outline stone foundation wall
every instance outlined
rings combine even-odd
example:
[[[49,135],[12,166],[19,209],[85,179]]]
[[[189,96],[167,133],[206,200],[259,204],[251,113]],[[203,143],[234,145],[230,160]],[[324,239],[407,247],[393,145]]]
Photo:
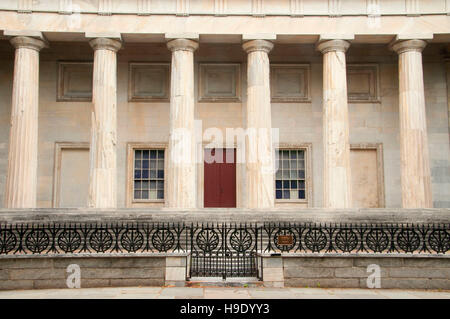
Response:
[[[73,272],[67,272],[67,267],[72,264],[79,265],[81,274],[80,278],[81,288],[100,287],[143,286],[163,286],[165,282],[165,277],[166,257],[86,257],[60,258],[46,257],[44,258],[8,258],[0,259],[0,290],[19,289],[34,289],[67,288],[67,278]]]
[[[284,286],[291,287],[356,288],[368,288],[367,283],[367,277],[373,273],[367,271],[368,265],[374,264],[380,266],[381,280],[381,288],[418,289],[450,289],[450,258],[430,257],[372,257],[368,258],[364,257],[283,257]]]

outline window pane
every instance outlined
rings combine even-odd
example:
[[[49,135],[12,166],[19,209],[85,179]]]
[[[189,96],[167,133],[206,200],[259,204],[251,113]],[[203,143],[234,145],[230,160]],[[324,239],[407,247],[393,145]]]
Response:
[[[305,178],[305,171],[303,170],[299,170],[298,173],[298,177],[301,178]]]
[[[291,170],[291,178],[294,179],[298,178],[298,171],[296,170]]]
[[[291,160],[290,163],[290,168],[295,169],[297,168],[297,160]]]
[[[301,199],[305,199],[305,190],[299,190],[299,197],[297,198]]]
[[[141,168],[141,161],[140,160],[136,160],[135,163],[135,168],[137,169]]]
[[[278,189],[282,188],[282,181],[280,180],[276,180],[276,188]]]

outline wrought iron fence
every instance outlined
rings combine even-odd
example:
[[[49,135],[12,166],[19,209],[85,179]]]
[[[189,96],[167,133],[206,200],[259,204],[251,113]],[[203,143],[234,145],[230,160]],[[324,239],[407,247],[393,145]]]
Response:
[[[450,224],[363,224],[272,223],[199,223],[117,222],[109,223],[32,223],[0,224],[0,255],[10,254],[21,255],[33,254],[122,253],[174,253],[178,252],[193,253],[209,253],[227,256],[227,252],[254,253],[393,253],[411,253],[448,254],[450,249]]]

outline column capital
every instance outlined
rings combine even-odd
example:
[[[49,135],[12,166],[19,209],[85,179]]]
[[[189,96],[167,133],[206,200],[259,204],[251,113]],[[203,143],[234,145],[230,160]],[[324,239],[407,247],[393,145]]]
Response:
[[[350,46],[350,42],[340,39],[334,39],[332,40],[328,40],[317,43],[316,48],[316,50],[320,51],[323,54],[333,51],[342,52],[346,52]]]
[[[167,46],[169,50],[173,52],[178,50],[194,52],[198,47],[200,45],[196,41],[184,38],[178,38],[167,42]]]
[[[22,48],[26,48],[34,50],[39,51],[43,48],[48,47],[48,44],[44,41],[40,39],[35,38],[26,36],[16,36],[10,39],[10,43],[17,49]]]
[[[404,40],[396,41],[390,44],[390,49],[394,51],[398,54],[411,51],[422,52],[425,47],[426,47],[427,43],[426,41],[418,39],[413,39],[409,40]]]
[[[267,53],[268,53],[273,49],[274,45],[272,42],[265,40],[259,39],[257,40],[253,40],[243,43],[242,47],[247,52],[245,53],[250,53],[256,51],[263,51]]]
[[[113,39],[109,38],[99,37],[93,39],[89,41],[90,46],[95,50],[109,50],[115,52],[117,52],[122,46],[122,42],[118,40]]]

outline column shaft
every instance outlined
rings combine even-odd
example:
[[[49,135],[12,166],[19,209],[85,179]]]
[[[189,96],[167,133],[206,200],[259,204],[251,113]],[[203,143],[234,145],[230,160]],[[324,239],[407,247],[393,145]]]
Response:
[[[196,187],[195,146],[194,121],[194,52],[198,46],[197,42],[186,39],[176,39],[171,41],[167,44],[172,53],[171,76],[171,88],[170,111],[169,127],[170,133],[168,151],[168,161],[166,206],[174,208],[196,208]]]
[[[245,154],[246,152],[246,170],[247,208],[270,208],[274,207],[274,172],[272,136],[270,86],[270,68],[268,54],[273,47],[271,42],[263,40],[253,40],[243,44],[244,50],[248,53],[247,70],[247,132]]]
[[[117,204],[116,194],[117,190],[116,152],[117,136],[117,52],[121,45],[119,41],[103,38],[97,38],[89,42],[95,51],[94,56],[93,87],[93,100],[91,118],[90,166],[90,176],[88,206],[96,208],[115,208]]]
[[[323,134],[324,156],[324,168],[323,172],[324,176],[323,184],[324,190],[324,208],[348,208],[352,206],[350,161],[349,128],[346,71],[346,58],[345,53],[350,44],[342,40],[331,40],[323,42],[318,45],[318,49],[323,53]]]
[[[427,42],[420,40],[408,40],[395,43],[392,47],[399,55],[399,107],[400,129],[401,178],[402,188],[402,206],[405,208],[428,208],[433,206],[432,201],[431,184],[426,119],[424,91],[422,63],[422,51]]]
[[[39,97],[38,93],[39,89],[39,50],[45,46],[44,42],[38,39],[20,36],[12,38],[11,43],[16,47],[15,56],[12,100],[11,121],[9,145],[8,166],[5,195],[5,207],[10,208],[36,208],[37,175],[38,145],[38,111]]]

